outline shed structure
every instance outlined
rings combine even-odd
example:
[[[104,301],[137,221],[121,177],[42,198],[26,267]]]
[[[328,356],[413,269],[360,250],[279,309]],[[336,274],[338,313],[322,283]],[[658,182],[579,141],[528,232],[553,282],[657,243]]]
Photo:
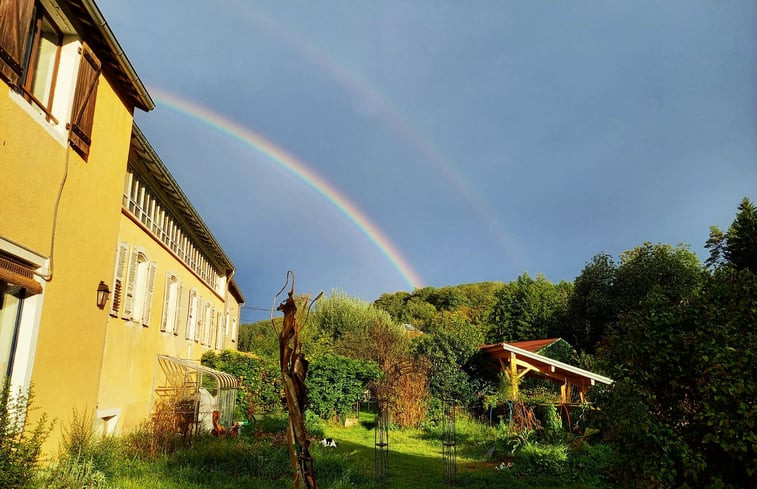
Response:
[[[500,343],[485,345],[480,348],[490,359],[498,364],[506,377],[510,381],[512,397],[518,399],[518,381],[525,376],[549,380],[560,385],[560,397],[563,404],[570,404],[574,391],[577,392],[581,403],[585,402],[585,395],[589,388],[597,383],[609,385],[613,383],[612,379],[550,358],[534,352],[560,340],[556,338],[550,339],[510,343]]]

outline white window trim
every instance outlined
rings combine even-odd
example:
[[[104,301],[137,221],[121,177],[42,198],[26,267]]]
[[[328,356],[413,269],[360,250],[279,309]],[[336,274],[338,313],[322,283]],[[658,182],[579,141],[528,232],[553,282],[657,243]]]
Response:
[[[35,275],[35,281],[41,284],[43,291],[39,294],[35,294],[24,298],[17,336],[13,372],[10,380],[11,392],[17,392],[19,388],[26,392],[31,384],[32,372],[35,360],[37,343],[45,293],[46,282]],[[44,257],[22,246],[0,237],[0,250],[9,255],[17,257],[37,267],[36,272],[40,274],[47,274],[49,269],[49,258]]]

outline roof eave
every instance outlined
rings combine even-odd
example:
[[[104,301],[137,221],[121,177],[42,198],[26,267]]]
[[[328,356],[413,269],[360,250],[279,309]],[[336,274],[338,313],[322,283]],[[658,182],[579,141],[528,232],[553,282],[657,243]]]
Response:
[[[227,276],[233,272],[234,266],[230,259],[215,238],[198,212],[192,205],[189,199],[178,184],[137,125],[134,122],[132,134],[132,145],[137,144],[148,160],[149,165],[146,170],[151,172],[156,182],[161,186],[161,190],[174,201],[174,207],[181,213],[184,220],[191,225],[198,238],[207,250],[213,253],[216,263]]]
[[[546,363],[555,367],[566,371],[575,375],[583,376],[592,380],[608,385],[615,383],[612,379],[547,357],[542,355],[525,350],[504,342],[495,344],[482,346],[481,349],[486,352],[495,352],[501,349],[515,353],[526,358]]]
[[[155,104],[113,33],[99,8],[93,0],[58,0],[59,5],[66,10],[70,19],[78,26],[76,30],[79,36],[94,48],[98,56],[104,59],[103,67],[106,74],[110,76],[110,81],[122,87],[120,92],[133,106],[145,111],[154,110]]]

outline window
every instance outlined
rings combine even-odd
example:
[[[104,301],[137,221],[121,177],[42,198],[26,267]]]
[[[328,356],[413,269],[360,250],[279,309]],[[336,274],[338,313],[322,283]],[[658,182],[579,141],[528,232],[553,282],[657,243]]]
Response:
[[[143,326],[149,326],[157,268],[156,262],[150,262],[144,252],[134,249],[131,253],[125,291],[124,308],[122,317],[129,320],[140,321]]]
[[[232,321],[231,336],[231,340],[232,342],[236,342],[237,322],[236,318],[233,318]]]
[[[55,84],[59,66],[63,35],[47,14],[41,7],[37,6],[33,23],[31,40],[27,50],[26,70],[22,87],[24,97],[38,107],[45,115],[48,121],[55,118],[52,115],[52,106]]]
[[[19,315],[24,296],[24,289],[20,287],[6,284],[6,282],[0,281],[0,383],[6,378],[10,378],[12,373],[16,342],[18,331]]]
[[[96,95],[101,64],[93,52],[79,40],[70,24],[57,9],[55,21],[40,2],[32,0],[2,0],[0,4],[0,77],[44,116],[45,120],[59,127],[61,132],[67,130],[71,146],[86,160],[89,154]],[[59,124],[59,119],[70,121],[64,126]],[[78,74],[74,71],[78,63]]]
[[[181,303],[181,296],[182,286],[175,274],[167,273],[164,291],[164,305],[161,320],[160,331],[172,331],[174,335],[178,335],[178,331]]]
[[[156,193],[135,174],[133,168],[129,167],[127,171],[122,202],[123,208],[126,210],[169,249],[190,269],[211,288],[223,296],[225,283],[221,275],[202,253],[198,251],[190,236],[174,217],[165,211],[165,205],[161,202]]]

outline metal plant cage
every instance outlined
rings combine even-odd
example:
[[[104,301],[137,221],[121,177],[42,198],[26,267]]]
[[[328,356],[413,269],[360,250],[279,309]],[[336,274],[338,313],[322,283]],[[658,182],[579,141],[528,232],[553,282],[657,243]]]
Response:
[[[202,431],[211,431],[213,427],[212,417],[213,411],[220,411],[220,423],[224,426],[232,426],[239,381],[235,376],[206,367],[187,359],[182,359],[158,354],[153,395],[154,416],[170,416],[179,431],[189,435]]]

